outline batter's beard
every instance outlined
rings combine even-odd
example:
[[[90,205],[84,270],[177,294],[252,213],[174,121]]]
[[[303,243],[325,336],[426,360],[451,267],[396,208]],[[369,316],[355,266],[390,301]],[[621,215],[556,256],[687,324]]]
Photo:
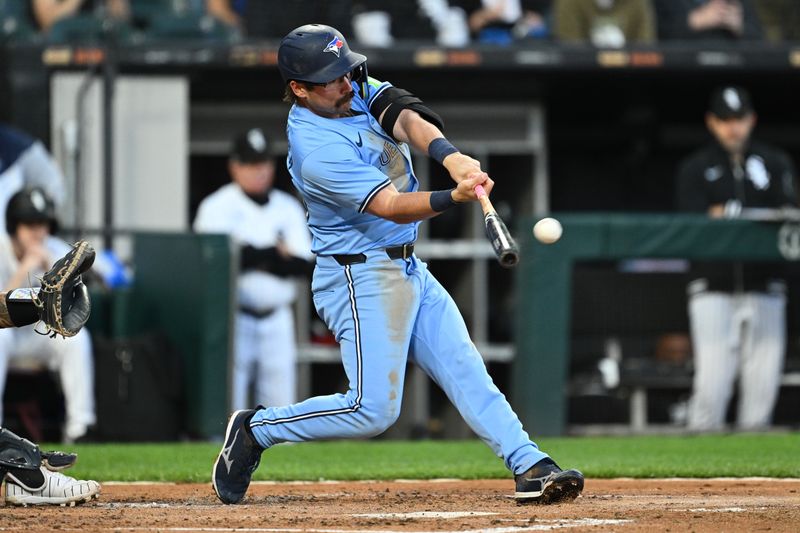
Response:
[[[351,93],[350,94],[343,97],[336,102],[336,108],[345,107],[345,111],[349,110],[350,104],[355,94]]]

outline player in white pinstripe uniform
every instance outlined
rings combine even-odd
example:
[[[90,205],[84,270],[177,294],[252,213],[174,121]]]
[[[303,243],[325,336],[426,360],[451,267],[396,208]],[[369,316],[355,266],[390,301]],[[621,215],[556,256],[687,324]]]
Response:
[[[769,425],[778,393],[786,347],[786,288],[780,266],[740,263],[729,266],[695,263],[694,270],[700,276],[689,284],[689,313],[694,350],[695,374],[688,415],[688,428],[699,431],[723,429],[735,379],[739,377],[739,399],[737,413],[737,427],[744,430],[760,429]],[[734,216],[743,208],[772,208],[797,205],[794,165],[784,152],[749,139],[756,120],[749,94],[740,87],[721,87],[713,93],[706,123],[716,141],[693,154],[683,162],[678,173],[677,204],[682,211],[707,212],[711,217]]]

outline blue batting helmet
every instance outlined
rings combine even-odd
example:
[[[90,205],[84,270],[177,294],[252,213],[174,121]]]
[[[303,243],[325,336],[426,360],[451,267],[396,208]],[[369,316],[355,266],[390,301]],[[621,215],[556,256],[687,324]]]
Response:
[[[343,35],[333,27],[317,24],[309,24],[294,29],[281,41],[278,52],[278,67],[285,83],[293,80],[314,83],[327,83],[361,67],[360,72],[354,73],[354,81],[358,82],[361,77],[365,78],[366,56],[351,51]]]

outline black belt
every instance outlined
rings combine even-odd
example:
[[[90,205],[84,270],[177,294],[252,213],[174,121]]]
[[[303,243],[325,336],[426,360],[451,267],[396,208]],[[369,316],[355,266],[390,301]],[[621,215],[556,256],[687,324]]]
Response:
[[[387,256],[391,259],[409,259],[413,254],[415,244],[411,243],[385,249]],[[344,266],[361,263],[365,263],[367,258],[364,253],[359,253],[357,254],[335,254],[331,256],[341,265]]]
[[[252,317],[260,319],[269,317],[277,310],[274,308],[264,310],[260,310],[244,306],[239,306],[238,310],[242,313]]]

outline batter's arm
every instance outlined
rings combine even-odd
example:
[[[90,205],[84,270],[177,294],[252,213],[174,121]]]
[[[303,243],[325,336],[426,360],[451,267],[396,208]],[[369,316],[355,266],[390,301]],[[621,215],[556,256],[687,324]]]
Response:
[[[441,192],[416,192],[400,193],[391,183],[378,192],[366,207],[365,211],[376,216],[401,224],[409,223],[426,219],[433,217],[441,213],[431,207],[431,194],[441,194]],[[473,201],[478,199],[474,190],[475,185],[485,184],[487,178],[485,173],[476,173],[474,177],[462,181],[453,189],[449,191],[451,202],[458,203]]]
[[[427,153],[431,142],[436,139],[444,137],[442,131],[436,126],[422,117],[415,111],[405,108],[399,115],[392,132],[395,139],[409,144],[418,150]],[[488,195],[495,184],[488,175],[481,170],[480,162],[460,152],[454,152],[443,159],[442,163],[448,171],[452,179],[457,183],[481,175],[486,179],[481,184]]]

